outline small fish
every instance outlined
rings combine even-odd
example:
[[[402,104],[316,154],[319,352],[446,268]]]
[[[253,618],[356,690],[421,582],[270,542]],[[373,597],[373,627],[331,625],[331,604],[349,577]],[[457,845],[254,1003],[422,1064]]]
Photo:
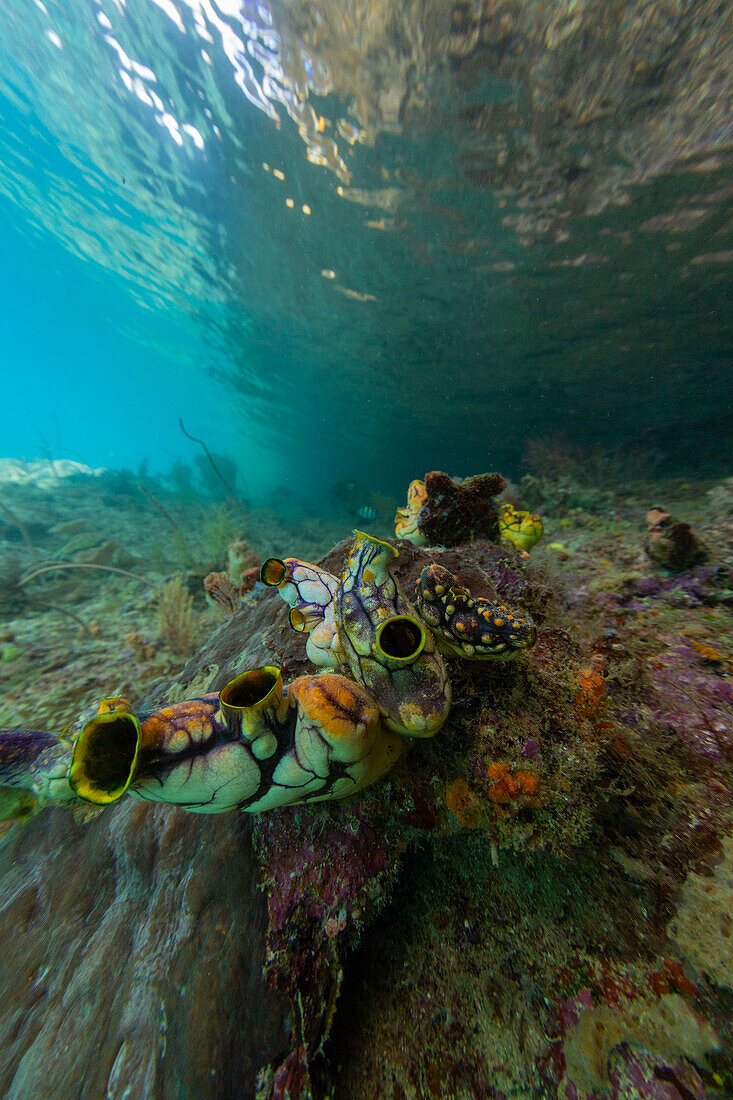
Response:
[[[365,505],[358,508],[357,515],[362,519],[371,521],[378,518],[379,513],[375,508],[369,505]]]

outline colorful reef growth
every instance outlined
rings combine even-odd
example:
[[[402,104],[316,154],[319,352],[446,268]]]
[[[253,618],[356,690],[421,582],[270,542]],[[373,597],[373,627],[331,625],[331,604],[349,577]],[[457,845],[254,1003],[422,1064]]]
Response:
[[[269,559],[262,567],[262,582],[277,589],[290,608],[288,619],[293,629],[309,634],[306,650],[313,663],[342,668],[374,696],[387,726],[406,736],[432,736],[440,729],[447,716],[451,701],[450,682],[432,635],[415,612],[389,565],[398,554],[390,544],[357,531],[341,580],[313,565],[293,559]]]
[[[513,615],[505,605],[480,597],[473,597],[468,589],[457,584],[455,576],[442,567],[434,563],[425,568],[418,579],[416,590],[416,606],[423,620],[434,630],[439,650],[450,656],[471,659],[486,659],[507,660],[536,643],[537,632],[531,620]]]
[[[500,536],[499,523],[499,512],[495,498],[507,487],[504,478],[498,473],[479,474],[458,482],[439,470],[425,474],[424,481],[416,480],[410,484],[406,507],[398,509],[395,522],[396,536],[407,540],[416,545],[432,545],[453,546],[476,539],[498,540]]]
[[[343,798],[380,778],[398,759],[402,747],[400,739],[383,727],[378,703],[358,684],[335,673],[298,677],[285,692],[279,668],[267,667],[245,671],[217,693],[169,706],[138,718],[124,699],[103,700],[96,715],[84,724],[72,742],[37,733],[6,731],[0,732],[0,777],[7,786],[25,788],[44,801],[68,802],[75,797],[101,807],[116,802],[127,794],[145,801],[167,803],[195,813],[216,814],[238,809],[258,813],[294,802]]]
[[[6,734],[0,753],[5,812],[31,819],[5,836],[14,902],[0,909],[0,929],[18,948],[2,959],[3,989],[25,988],[29,1026],[13,1032],[3,1088],[19,1070],[57,1095],[62,1067],[35,1036],[63,1031],[70,1057],[88,1061],[89,1044],[69,1028],[61,944],[89,989],[100,989],[112,1006],[99,1025],[105,1055],[89,1068],[97,1095],[178,1095],[187,1100],[243,1094],[265,1099],[543,1097],[571,1100],[721,1100],[733,1090],[730,1023],[733,710],[728,659],[733,651],[733,548],[701,522],[700,534],[719,556],[669,576],[648,562],[639,544],[643,507],[629,520],[567,521],[563,559],[540,544],[532,554],[499,535],[499,510],[485,493],[478,514],[495,513],[490,535],[478,537],[464,510],[460,538],[431,539],[423,546],[356,533],[314,564],[295,557],[266,559],[257,584],[175,678],[133,702],[111,699],[61,737],[21,731]],[[215,1056],[226,1024],[217,1013],[225,984],[248,989],[263,965],[268,989],[257,991],[269,1036],[253,1040],[254,1025],[226,1032],[227,1068]],[[94,952],[112,912],[121,951],[136,943],[135,965],[111,986]],[[212,1014],[206,1047],[218,1075],[166,1070]],[[145,973],[146,1014],[167,1020],[166,1054],[135,1012],[138,974]],[[88,822],[67,811],[80,797],[105,809]],[[72,865],[94,868],[98,886],[88,899]],[[42,1010],[27,974],[45,974]],[[85,935],[70,951],[64,938],[82,921]],[[14,1024],[8,995],[0,1019],[8,1035]],[[133,879],[156,899],[131,894]]]

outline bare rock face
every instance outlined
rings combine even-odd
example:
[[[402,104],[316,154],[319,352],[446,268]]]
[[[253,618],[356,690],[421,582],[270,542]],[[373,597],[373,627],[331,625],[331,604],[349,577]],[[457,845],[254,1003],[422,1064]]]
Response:
[[[0,923],[7,947],[0,956],[0,1094],[14,1100],[45,1095],[64,1100],[180,1097],[192,1100],[253,1096],[258,1069],[285,1050],[289,1016],[285,999],[268,988],[262,976],[266,914],[250,839],[251,822],[244,816],[202,817],[129,801],[80,826],[66,810],[47,811],[15,833],[3,850],[0,865]]]

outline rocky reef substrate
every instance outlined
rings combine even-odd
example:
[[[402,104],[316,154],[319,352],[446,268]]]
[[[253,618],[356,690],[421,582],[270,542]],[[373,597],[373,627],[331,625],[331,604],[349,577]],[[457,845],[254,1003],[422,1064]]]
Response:
[[[733,709],[729,678],[733,625],[733,552],[727,497],[699,524],[710,558],[680,573],[667,573],[643,551],[644,508],[595,514],[578,509],[548,520],[546,540],[529,554],[483,540],[445,550],[400,543],[395,570],[410,597],[425,563],[439,562],[477,595],[496,596],[538,625],[537,647],[507,663],[450,661],[454,702],[449,721],[434,739],[413,744],[393,772],[351,801],[288,808],[253,818],[235,814],[212,818],[126,802],[97,814],[45,811],[6,836],[2,853],[0,924],[7,945],[0,964],[0,1077],[5,1095],[23,1098],[42,1086],[58,1097],[350,1097],[561,1097],[595,1100],[603,1096],[683,1100],[728,1096],[733,1086],[730,854]],[[277,592],[255,588],[180,671],[134,702],[144,708],[218,688],[244,668],[277,663],[286,680],[312,669]],[[349,543],[344,540],[320,561],[339,574]]]

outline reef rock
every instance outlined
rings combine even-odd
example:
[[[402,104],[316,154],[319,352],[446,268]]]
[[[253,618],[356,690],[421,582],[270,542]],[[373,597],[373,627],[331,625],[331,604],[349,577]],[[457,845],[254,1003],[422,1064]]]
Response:
[[[120,1100],[125,1096],[206,1100],[230,1097],[301,1100],[311,1097],[554,1095],[593,1043],[596,1059],[581,1086],[595,1089],[645,1073],[675,1073],[679,1057],[703,1058],[725,1040],[724,1003],[701,995],[677,958],[660,957],[673,943],[709,978],[720,975],[719,957],[697,957],[688,947],[696,928],[686,911],[671,925],[676,900],[670,888],[714,856],[731,817],[729,729],[733,715],[727,680],[691,645],[670,646],[664,661],[637,621],[621,635],[633,601],[593,604],[592,631],[579,627],[577,576],[554,574],[496,537],[456,548],[424,549],[401,542],[393,568],[411,602],[427,564],[447,569],[475,598],[496,599],[537,626],[537,644],[506,662],[449,660],[453,707],[437,737],[413,743],[387,777],[344,802],[294,806],[260,815],[199,816],[125,800],[83,824],[67,810],[44,811],[8,836],[0,853],[0,931],[8,948],[0,961],[0,1092],[14,1100],[47,1092],[64,1100]],[[290,629],[287,606],[276,590],[257,587],[242,598],[174,681],[152,685],[138,712],[218,689],[246,669],[277,664],[286,680],[312,671],[303,634]],[[627,1041],[656,1048],[652,1068],[619,1055]],[[344,539],[318,565],[340,575],[352,543]],[[673,693],[683,663],[691,678],[688,703]],[[714,721],[715,751],[696,751]]]
[[[206,818],[127,801],[82,825],[64,810],[47,811],[9,836],[0,855],[0,923],[7,947],[0,956],[0,1095],[16,1100],[45,1095],[64,1100],[107,1097],[183,1098],[252,1097],[259,1068],[287,1050],[289,1008],[286,999],[269,988],[262,976],[267,918],[250,837],[250,823],[245,815]]]

